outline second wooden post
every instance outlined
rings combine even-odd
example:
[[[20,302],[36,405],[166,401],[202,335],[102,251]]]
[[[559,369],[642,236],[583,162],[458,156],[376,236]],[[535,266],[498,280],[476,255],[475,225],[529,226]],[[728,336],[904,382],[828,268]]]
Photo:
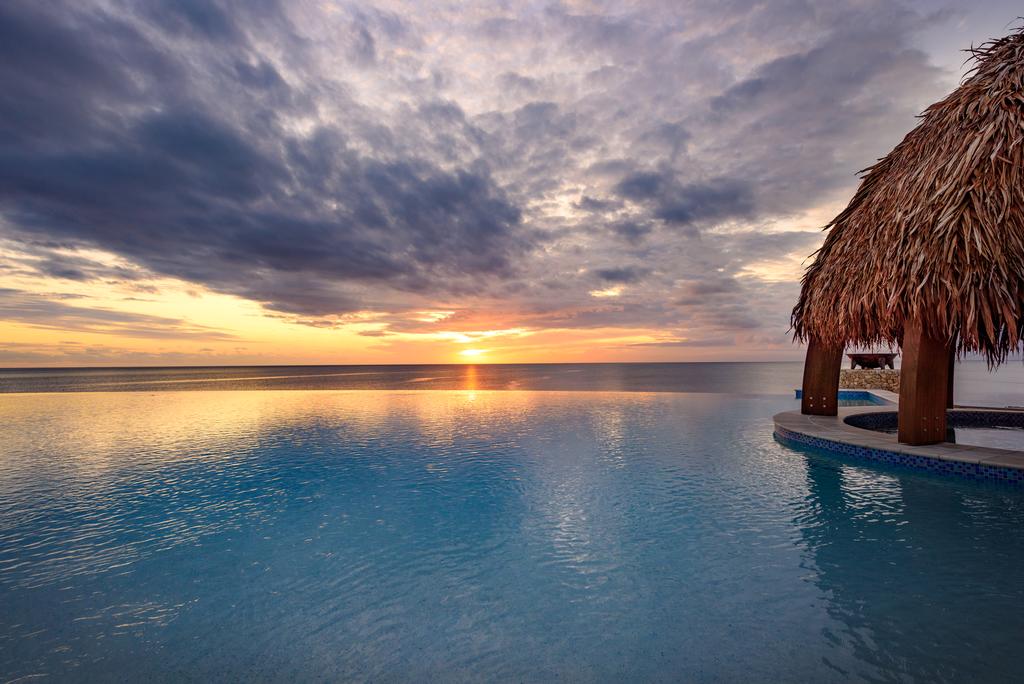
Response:
[[[905,325],[903,340],[903,361],[901,369],[898,426],[898,441],[910,445],[932,444],[945,441],[947,397],[950,390],[949,383],[950,351],[947,341],[930,337],[919,322],[913,320]]]

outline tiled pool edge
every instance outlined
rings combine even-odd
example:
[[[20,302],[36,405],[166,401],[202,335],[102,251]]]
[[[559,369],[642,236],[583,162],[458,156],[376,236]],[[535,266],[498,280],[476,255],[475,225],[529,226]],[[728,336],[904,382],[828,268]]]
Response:
[[[873,404],[881,406],[898,404],[898,394],[887,390],[871,389],[839,389],[838,394],[838,400],[868,400]],[[802,399],[802,390],[798,388],[793,391],[796,399]]]
[[[774,434],[776,439],[787,446],[816,448],[855,459],[882,463],[971,479],[1024,486],[1024,452],[945,443],[925,446],[911,446],[899,444],[894,436],[852,426],[845,422],[846,417],[855,414],[892,412],[892,407],[857,407],[841,409],[838,416],[806,416],[797,411],[782,412],[774,417]]]

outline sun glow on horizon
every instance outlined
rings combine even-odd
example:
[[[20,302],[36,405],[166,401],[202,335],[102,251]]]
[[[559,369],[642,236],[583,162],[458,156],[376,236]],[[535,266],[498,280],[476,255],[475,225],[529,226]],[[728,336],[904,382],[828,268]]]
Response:
[[[570,303],[550,311],[528,312],[506,311],[502,302],[471,299],[402,311],[364,309],[336,316],[316,317],[280,313],[259,302],[133,268],[129,276],[90,281],[86,289],[77,281],[12,270],[0,275],[8,319],[0,322],[0,367],[281,365],[285,364],[496,363],[659,361],[723,358],[722,350],[682,343],[681,331],[635,326],[578,325],[576,319],[603,311],[582,303]],[[106,266],[128,269],[131,265],[105,252],[89,251],[87,257]],[[14,264],[31,258],[0,243],[0,255]],[[616,285],[594,295],[610,303],[626,289]],[[766,361],[788,351],[770,347],[765,349]]]

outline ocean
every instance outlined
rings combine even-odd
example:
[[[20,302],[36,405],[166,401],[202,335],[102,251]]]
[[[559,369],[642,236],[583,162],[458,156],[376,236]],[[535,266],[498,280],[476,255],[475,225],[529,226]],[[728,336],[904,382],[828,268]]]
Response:
[[[204,367],[0,369],[0,393],[43,392],[134,392],[236,390],[453,390],[625,391],[646,392],[680,392],[753,395],[789,395],[801,382],[802,362],[724,363],[664,363],[408,365],[240,366]],[[1024,406],[1024,364],[1013,360],[991,373],[983,361],[964,361],[957,364],[955,397],[958,404],[977,406]]]

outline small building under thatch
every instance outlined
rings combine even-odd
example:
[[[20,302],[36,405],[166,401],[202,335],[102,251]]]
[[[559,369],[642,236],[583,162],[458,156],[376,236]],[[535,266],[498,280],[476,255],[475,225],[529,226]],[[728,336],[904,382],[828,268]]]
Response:
[[[957,90],[925,111],[919,124],[889,154],[864,173],[860,186],[847,208],[827,226],[828,236],[803,278],[801,295],[791,317],[796,338],[808,344],[802,412],[835,415],[839,370],[844,346],[900,345],[903,349],[899,441],[918,445],[945,439],[945,408],[951,404],[953,358],[964,353],[981,353],[993,366],[1002,363],[1024,338],[1024,42],[1021,30],[972,50],[974,65]]]

